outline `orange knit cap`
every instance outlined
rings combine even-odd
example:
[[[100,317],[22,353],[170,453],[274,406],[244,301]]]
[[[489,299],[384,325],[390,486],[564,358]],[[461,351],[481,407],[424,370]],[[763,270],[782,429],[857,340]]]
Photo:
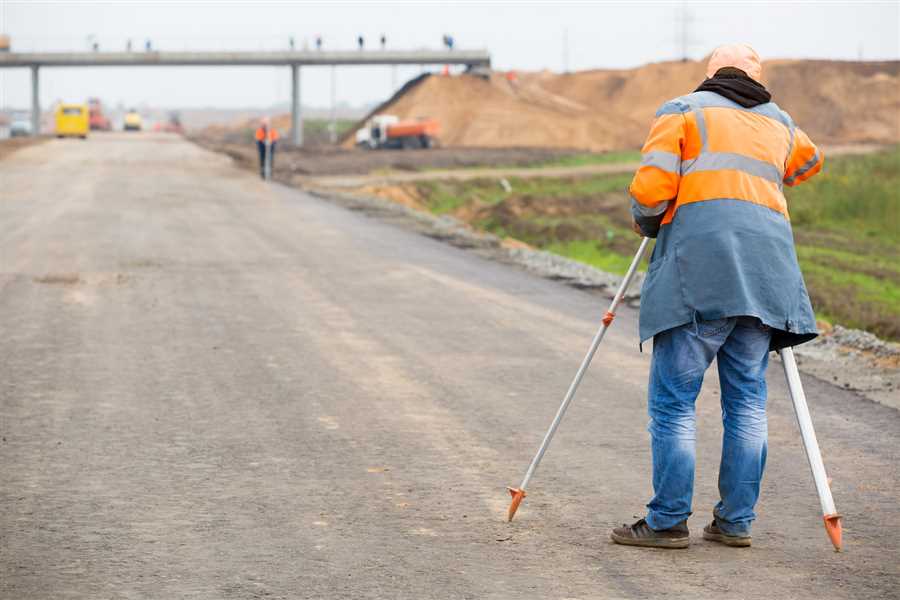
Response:
[[[733,67],[744,71],[748,76],[757,81],[761,80],[762,67],[759,55],[749,44],[731,44],[721,46],[715,49],[709,60],[706,73],[706,78],[711,78],[720,69],[726,67]]]

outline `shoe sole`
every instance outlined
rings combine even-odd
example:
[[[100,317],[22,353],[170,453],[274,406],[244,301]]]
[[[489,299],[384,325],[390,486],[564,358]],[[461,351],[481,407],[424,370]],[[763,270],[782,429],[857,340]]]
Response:
[[[715,534],[704,531],[702,536],[705,540],[719,543],[733,547],[750,547],[752,544],[752,538],[749,536],[730,536],[723,534]]]
[[[611,538],[613,542],[623,545],[668,549],[684,549],[689,547],[690,540],[689,537],[673,539],[660,539],[644,540],[620,536],[611,532]]]

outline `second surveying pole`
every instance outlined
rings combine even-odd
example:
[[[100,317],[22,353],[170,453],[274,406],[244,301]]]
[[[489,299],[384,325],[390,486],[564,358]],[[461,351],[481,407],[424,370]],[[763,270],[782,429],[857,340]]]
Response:
[[[841,517],[836,510],[820,450],[811,419],[792,348],[786,347],[779,351],[781,358],[803,443],[820,501],[826,532],[836,551],[840,551],[842,546],[842,532]]]
[[[607,331],[615,316],[615,311],[623,298],[631,282],[649,243],[650,238],[644,237],[637,252],[630,265],[609,307],[602,320],[602,324],[594,337],[589,349],[576,374],[536,454],[531,462],[521,483],[518,488],[507,488],[512,498],[507,514],[508,522],[512,520],[519,506],[526,495],[525,490],[544,455],[569,405],[574,397],[578,387]]]
[[[265,148],[264,157],[264,177],[265,181],[269,181],[271,178],[271,172],[272,162],[271,157],[272,153],[271,132],[271,127],[268,127],[265,133],[264,148]]]

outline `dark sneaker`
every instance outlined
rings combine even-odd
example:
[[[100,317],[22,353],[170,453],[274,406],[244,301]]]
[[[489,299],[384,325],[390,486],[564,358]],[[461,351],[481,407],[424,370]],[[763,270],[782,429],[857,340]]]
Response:
[[[623,524],[623,527],[615,528],[611,533],[611,539],[616,543],[624,545],[647,547],[676,549],[687,548],[689,544],[689,531],[685,521],[669,529],[657,531],[650,528],[643,517],[632,525]]]
[[[715,519],[710,524],[704,527],[703,532],[703,539],[718,542],[728,546],[739,547],[747,547],[751,546],[752,539],[750,535],[730,535],[725,533],[718,528]]]

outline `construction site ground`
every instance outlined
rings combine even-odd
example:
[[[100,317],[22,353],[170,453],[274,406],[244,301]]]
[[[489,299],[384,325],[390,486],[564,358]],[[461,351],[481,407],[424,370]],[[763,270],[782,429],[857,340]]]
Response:
[[[808,375],[803,380],[839,510],[844,516],[845,553],[830,549],[779,363],[774,359],[769,376],[769,459],[752,549],[725,548],[699,539],[715,499],[721,434],[718,380],[710,373],[698,402],[698,461],[691,549],[661,552],[616,546],[607,541],[609,528],[642,515],[651,490],[645,390],[650,354],[637,349],[637,311],[623,307],[513,524],[505,523],[506,485],[517,485],[577,366],[608,302],[602,295],[565,286],[279,184],[267,184],[221,155],[165,134],[106,134],[79,140],[56,140],[19,150],[0,161],[0,365],[0,597],[7,598],[740,598],[892,598],[900,587],[900,446],[900,412]]]
[[[515,148],[436,148],[425,150],[384,150],[370,151],[329,146],[321,146],[310,149],[294,148],[285,143],[279,145],[276,151],[276,174],[285,176],[314,177],[383,175],[385,171],[404,173],[416,173],[437,170],[483,168],[505,165],[509,167],[541,165],[562,158],[581,154],[579,150],[531,147]],[[229,142],[224,136],[201,133],[190,138],[202,146],[226,154],[242,165],[255,167],[258,163],[258,153],[254,144]]]

